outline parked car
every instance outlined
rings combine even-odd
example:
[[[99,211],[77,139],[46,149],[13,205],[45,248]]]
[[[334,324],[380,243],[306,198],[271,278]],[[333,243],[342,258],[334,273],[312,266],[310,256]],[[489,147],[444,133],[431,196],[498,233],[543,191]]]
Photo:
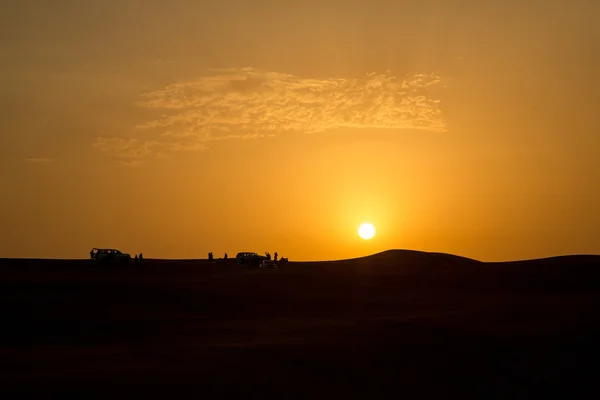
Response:
[[[91,254],[91,258],[96,261],[101,262],[127,262],[127,263],[131,261],[131,255],[120,251],[116,249],[103,249],[93,248]]]
[[[262,260],[266,260],[267,257],[259,255],[258,253],[252,252],[239,252],[236,256],[237,263],[239,264],[243,264],[258,265]]]

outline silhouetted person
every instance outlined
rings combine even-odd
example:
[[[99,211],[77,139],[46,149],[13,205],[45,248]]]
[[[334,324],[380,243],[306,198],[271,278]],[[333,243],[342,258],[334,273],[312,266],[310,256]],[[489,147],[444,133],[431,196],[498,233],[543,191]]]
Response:
[[[142,264],[143,260],[143,255],[141,252],[139,255],[139,263]]]
[[[135,264],[137,265],[139,261],[138,255],[136,253],[134,260]]]
[[[276,263],[278,258],[278,254],[276,251],[274,254],[274,260]]]
[[[93,248],[90,252],[90,259],[94,259],[94,251]]]
[[[226,252],[224,255],[224,259],[227,260],[228,256]]]
[[[210,253],[209,251],[208,256],[209,261],[212,261],[213,259],[213,255],[211,251]]]

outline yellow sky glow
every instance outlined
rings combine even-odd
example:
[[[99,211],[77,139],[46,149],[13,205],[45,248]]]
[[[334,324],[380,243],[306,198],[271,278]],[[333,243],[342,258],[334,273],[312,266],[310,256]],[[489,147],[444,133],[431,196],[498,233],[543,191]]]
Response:
[[[0,257],[85,257],[92,247],[113,247],[148,257],[181,258],[233,255],[239,251],[274,252],[291,260],[318,260],[354,257],[394,248],[447,252],[490,262],[578,253],[600,253],[600,142],[598,112],[600,53],[599,3],[581,0],[516,2],[476,1],[369,2],[365,1],[272,1],[159,2],[136,0],[45,3],[25,0],[7,5],[0,17],[2,93],[0,97],[0,184],[5,189],[0,197]],[[355,231],[366,220],[378,229],[372,240],[362,240]]]

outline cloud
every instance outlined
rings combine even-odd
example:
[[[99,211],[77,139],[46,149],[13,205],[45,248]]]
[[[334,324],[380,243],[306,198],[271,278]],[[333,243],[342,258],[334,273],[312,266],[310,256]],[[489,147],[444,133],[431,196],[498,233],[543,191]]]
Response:
[[[22,161],[28,163],[45,163],[54,162],[54,160],[49,158],[26,158]]]
[[[171,141],[145,140],[134,138],[106,137],[96,137],[92,144],[93,147],[111,156],[123,164],[134,165],[139,164],[142,160],[151,157],[163,157],[170,153],[178,151],[194,151],[206,148],[205,144],[197,141],[193,144],[189,142],[184,143],[177,141],[169,142]]]
[[[176,151],[187,151],[205,149],[209,141],[229,139],[244,139],[273,136],[293,132],[315,133],[337,128],[362,128],[417,129],[440,132],[447,130],[438,102],[432,95],[434,87],[441,84],[441,78],[434,74],[417,74],[400,78],[387,74],[370,73],[361,79],[345,79],[341,78],[319,79],[303,78],[288,74],[260,71],[251,68],[212,70],[210,74],[192,81],[176,83],[159,90],[143,94],[135,105],[160,113],[161,117],[141,122],[136,126],[134,138],[97,138],[94,146],[103,151],[116,154],[126,160],[135,160],[150,156],[159,156]]]

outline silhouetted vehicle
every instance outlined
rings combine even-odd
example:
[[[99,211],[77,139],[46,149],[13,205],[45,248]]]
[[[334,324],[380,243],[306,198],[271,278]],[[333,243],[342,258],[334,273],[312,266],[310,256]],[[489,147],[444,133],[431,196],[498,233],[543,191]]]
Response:
[[[236,255],[237,264],[259,265],[262,260],[266,260],[268,258],[264,256],[261,256],[258,254],[254,252],[241,252]]]
[[[129,263],[131,260],[131,255],[126,253],[122,253],[122,252],[116,249],[103,249],[93,248],[91,254],[93,260],[100,262],[122,262]]]
[[[272,269],[277,269],[278,267],[276,263],[272,260],[264,260],[259,264],[259,268]]]

